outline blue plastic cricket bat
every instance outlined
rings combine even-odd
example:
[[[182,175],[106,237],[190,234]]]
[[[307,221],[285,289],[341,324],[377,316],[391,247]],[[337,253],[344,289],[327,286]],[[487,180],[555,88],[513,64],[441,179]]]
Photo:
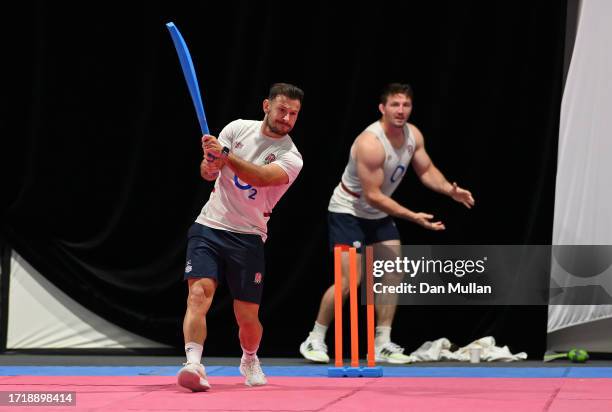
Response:
[[[187,46],[183,38],[178,29],[172,21],[166,24],[171,36],[178,55],[184,76],[191,96],[201,129],[202,134],[210,134],[205,114],[194,66]]]

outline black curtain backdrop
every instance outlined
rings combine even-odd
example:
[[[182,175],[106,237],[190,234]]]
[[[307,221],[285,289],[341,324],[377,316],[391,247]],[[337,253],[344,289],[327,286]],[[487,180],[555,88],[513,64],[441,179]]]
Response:
[[[378,118],[378,96],[383,84],[396,81],[412,83],[416,94],[411,121],[422,130],[430,156],[446,176],[472,191],[478,204],[472,211],[423,187],[411,171],[393,197],[413,210],[429,212],[446,223],[446,232],[429,232],[408,222],[398,222],[403,244],[548,244],[551,240],[556,157],[564,43],[566,1],[426,2],[308,2],[292,4],[280,1],[226,2],[58,3],[26,3],[12,19],[14,30],[5,38],[0,197],[0,228],[8,243],[41,273],[84,306],[128,330],[181,348],[186,287],[182,280],[187,232],[213,187],[199,178],[200,142],[199,127],[165,22],[174,21],[190,46],[213,134],[235,118],[262,119],[261,103],[273,81],[293,82],[305,90],[303,109],[292,136],[304,158],[304,171],[273,212],[266,246],[267,276],[261,315],[265,331],[260,353],[264,356],[294,356],[314,321],[321,294],[333,281],[327,243],[326,211],[329,198],[347,161],[349,146],[360,131]],[[424,341],[444,336],[461,346],[484,335],[494,335],[499,343],[537,358],[545,351],[547,307],[399,307],[392,336],[410,352]],[[227,288],[219,288],[208,319],[207,356],[240,354]]]

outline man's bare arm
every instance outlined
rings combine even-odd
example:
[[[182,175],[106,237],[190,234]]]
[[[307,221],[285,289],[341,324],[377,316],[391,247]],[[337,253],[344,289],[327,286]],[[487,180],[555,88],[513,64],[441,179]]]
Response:
[[[241,158],[232,153],[230,153],[223,161],[224,165],[228,166],[238,177],[242,181],[253,186],[260,187],[280,185],[289,183],[289,176],[280,166],[273,164],[263,165],[265,166],[256,165]],[[216,157],[221,156],[222,147],[218,140],[213,136],[207,135],[203,137],[203,142],[205,149]]]
[[[240,158],[232,153],[230,153],[224,163],[237,175],[240,180],[253,186],[259,187],[272,186],[286,184],[289,182],[289,175],[279,166],[274,164],[270,164],[262,166],[256,165]]]
[[[475,203],[471,193],[467,190],[461,188],[455,183],[450,183],[433,163],[425,149],[423,135],[415,126],[411,125],[410,126],[416,141],[415,152],[412,161],[413,168],[421,181],[425,186],[432,190],[449,196],[458,202],[464,204],[467,208],[471,208]]]
[[[380,189],[384,181],[384,174],[383,167],[385,158],[385,154],[383,146],[374,135],[368,132],[364,132],[356,141],[354,154],[356,162],[358,175],[362,185],[362,195],[368,204],[377,209],[392,216],[412,221],[428,229],[435,230],[443,230],[445,227],[441,221],[435,222],[431,222],[434,216],[426,213],[414,212],[407,208],[401,205],[390,197],[384,194]]]

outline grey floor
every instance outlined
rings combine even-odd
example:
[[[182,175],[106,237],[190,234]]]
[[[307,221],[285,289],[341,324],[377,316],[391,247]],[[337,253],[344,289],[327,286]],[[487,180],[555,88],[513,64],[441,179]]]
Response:
[[[120,354],[116,355],[63,355],[8,353],[0,354],[0,366],[25,366],[30,365],[53,366],[144,366],[149,365],[162,366],[179,365],[186,361],[183,356],[149,356]],[[408,366],[423,367],[536,367],[612,367],[612,360],[590,360],[583,364],[572,363],[566,360],[557,360],[545,363],[537,360],[529,360],[517,362],[487,362],[476,364],[460,362],[424,362],[407,365],[398,365],[382,364],[386,367]],[[294,366],[317,365],[303,359],[295,358],[262,358],[262,362],[269,366]],[[206,365],[236,365],[239,360],[239,357],[226,358],[205,357]]]

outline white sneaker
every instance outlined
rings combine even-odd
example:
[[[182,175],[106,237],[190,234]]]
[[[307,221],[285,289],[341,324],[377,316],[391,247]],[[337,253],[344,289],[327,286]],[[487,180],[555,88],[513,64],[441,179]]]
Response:
[[[404,349],[398,345],[390,341],[383,344],[375,346],[375,358],[376,362],[385,362],[395,364],[403,364],[410,363],[410,357],[404,354]]]
[[[194,392],[205,391],[209,390],[211,387],[207,380],[207,377],[204,366],[200,364],[186,362],[177,375],[177,384],[182,387],[189,389]]]
[[[240,372],[245,378],[245,385],[250,386],[259,386],[267,384],[267,381],[264,373],[261,367],[259,359],[255,356],[248,358],[242,357],[240,367]]]
[[[328,363],[330,359],[327,353],[327,346],[322,339],[310,332],[308,338],[301,344],[299,349],[302,356],[308,360],[315,362],[322,363]]]

